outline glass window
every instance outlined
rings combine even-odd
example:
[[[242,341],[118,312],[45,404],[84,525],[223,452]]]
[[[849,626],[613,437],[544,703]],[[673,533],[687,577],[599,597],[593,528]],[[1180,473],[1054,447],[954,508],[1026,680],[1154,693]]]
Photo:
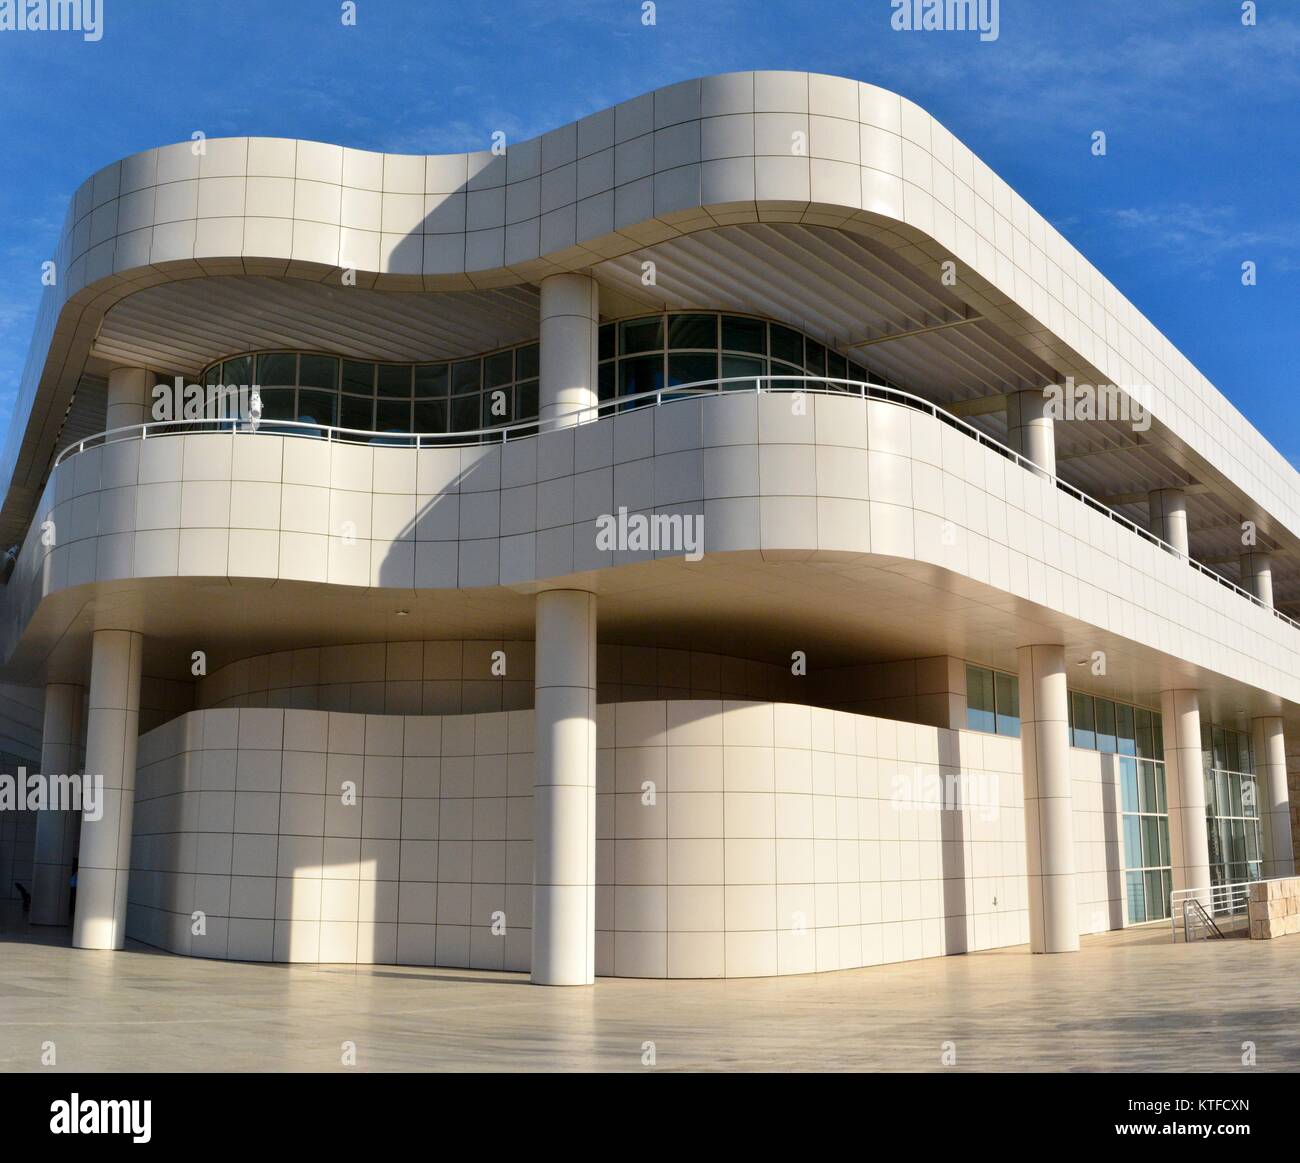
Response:
[[[247,355],[224,361],[222,368],[222,374],[221,383],[226,386],[251,386],[254,382],[252,374],[252,357]]]
[[[802,371],[804,360],[804,340],[801,333],[790,328],[777,324],[771,324],[770,329],[771,347],[770,352],[772,357],[783,361]]]
[[[338,360],[328,356],[304,354],[299,359],[299,387],[334,389],[338,388]]]
[[[414,370],[414,393],[416,397],[445,397],[448,391],[448,364],[443,364],[417,365]]]
[[[598,400],[602,401],[611,399],[616,395],[617,383],[617,365],[614,361],[598,366]]]
[[[462,432],[474,431],[480,427],[479,396],[477,394],[454,397],[451,402],[451,431]]]
[[[1164,877],[1161,871],[1153,870],[1144,873],[1145,883],[1146,910],[1150,920],[1168,916],[1168,902],[1164,898]]]
[[[365,395],[371,394],[373,390],[374,372],[374,364],[348,360],[344,360],[342,364],[342,389],[346,392]]]
[[[772,361],[770,374],[775,377],[798,377],[802,379],[805,374],[802,367]],[[802,390],[806,385],[800,382],[788,380],[781,380],[775,385],[778,389],[789,390]]]
[[[1135,713],[1137,754],[1145,758],[1163,758],[1154,753],[1154,740],[1152,724],[1153,717],[1152,712],[1144,708],[1136,708]]]
[[[262,408],[262,417],[263,421],[276,420],[295,420],[295,391],[291,388],[260,389]]]
[[[514,379],[514,351],[504,351],[495,353],[484,358],[484,383],[487,388],[497,388],[512,383]]]
[[[531,344],[516,349],[516,379],[523,380],[537,378],[539,374],[539,344]]]
[[[1070,692],[1070,707],[1074,746],[1087,749],[1095,749],[1096,742],[1093,701],[1091,697],[1077,692]]]
[[[539,411],[539,389],[537,379],[527,382],[518,384],[515,388],[516,418],[520,421],[537,418]]]
[[[663,358],[658,355],[619,360],[620,380],[619,395],[628,396],[657,390],[663,388]]]
[[[412,369],[410,365],[380,364],[378,368],[377,381],[377,394],[382,397],[398,399],[409,399],[411,395]]]
[[[612,358],[617,354],[616,347],[616,325],[612,323],[599,326],[598,337],[598,359],[603,361]]]
[[[455,363],[452,367],[451,378],[451,389],[453,395],[460,396],[479,392],[481,382],[481,360],[475,359]],[[453,407],[453,417],[457,413]],[[474,408],[477,415],[477,403]]]
[[[1125,848],[1124,857],[1124,862],[1127,867],[1142,867],[1141,830],[1141,817],[1135,814],[1123,814],[1124,844]]]
[[[1135,708],[1129,704],[1115,704],[1116,727],[1115,727],[1117,750],[1120,754],[1132,756],[1137,754],[1135,729]]]
[[[669,350],[706,348],[716,350],[718,345],[718,325],[717,316],[713,314],[676,314],[669,316],[668,339]]]
[[[967,727],[972,730],[994,733],[996,728],[995,705],[993,675],[990,670],[967,665]]]
[[[726,380],[741,377],[760,377],[766,374],[766,360],[750,356],[722,355],[721,360],[721,379]],[[723,384],[724,390],[753,390],[753,382]]]
[[[1223,729],[1217,726],[1212,728],[1213,763],[1215,768],[1221,770],[1232,770],[1236,768],[1229,761],[1226,736]]]
[[[1139,764],[1140,776],[1140,811],[1154,813],[1159,811],[1160,807],[1155,768],[1155,764],[1150,761],[1145,761]]]
[[[261,386],[293,386],[297,381],[297,355],[292,353],[272,353],[257,356],[257,383]]]
[[[1098,698],[1094,700],[1095,712],[1096,745],[1099,752],[1114,753],[1117,749],[1115,704],[1109,699]]]
[[[1018,681],[1014,676],[994,671],[996,723],[996,732],[1001,735],[1020,737],[1020,724],[1018,690]]]
[[[669,354],[668,359],[668,382],[670,386],[716,380],[718,374],[717,369],[718,357],[714,354]]]
[[[336,425],[336,410],[338,397],[335,393],[317,390],[303,389],[298,392],[297,419],[302,422],[328,426]]]
[[[659,316],[649,318],[626,321],[620,324],[620,353],[626,355],[663,349],[663,319]]]
[[[1140,809],[1138,764],[1136,760],[1120,757],[1119,766],[1122,811],[1126,813],[1137,813]]]
[[[409,400],[400,400],[382,399],[377,402],[375,430],[382,432],[398,432],[407,433],[411,432],[411,404]]]
[[[447,402],[443,399],[417,399],[413,406],[413,430],[418,433],[441,433],[447,431]]]
[[[1160,849],[1158,822],[1158,817],[1151,815],[1143,815],[1139,817],[1142,823],[1142,867],[1160,867],[1162,863]]]
[[[1244,775],[1241,780],[1243,815],[1249,818],[1254,818],[1258,816],[1258,787],[1256,778],[1251,775]]]
[[[340,418],[339,423],[340,427],[372,432],[374,428],[373,418],[374,401],[370,398],[343,394],[340,398]]]
[[[846,358],[838,353],[827,351],[827,375],[839,379],[849,378]]]
[[[1146,921],[1144,885],[1143,873],[1139,871],[1128,871],[1126,875],[1126,891],[1128,907],[1128,914],[1130,923],[1141,923]]]
[[[762,320],[736,316],[723,316],[721,324],[721,345],[724,350],[766,355],[766,323]]]
[[[806,337],[804,363],[808,373],[819,375],[825,374],[826,368],[826,350],[823,345]]]

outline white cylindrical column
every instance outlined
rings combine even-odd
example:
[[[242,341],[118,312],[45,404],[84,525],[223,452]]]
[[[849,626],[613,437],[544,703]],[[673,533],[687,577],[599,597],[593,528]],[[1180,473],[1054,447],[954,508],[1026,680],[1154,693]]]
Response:
[[[1047,397],[1043,391],[1027,390],[1009,393],[1006,398],[1006,414],[1009,446],[1053,476],[1056,471],[1054,420],[1047,412]]]
[[[566,427],[594,417],[597,400],[597,368],[599,313],[599,288],[595,279],[585,274],[565,273],[550,276],[542,280],[540,288],[539,417],[544,427]]]
[[[1254,757],[1259,809],[1265,853],[1263,875],[1265,879],[1295,876],[1295,869],[1286,760],[1286,747],[1283,720],[1279,715],[1254,718],[1252,724]]]
[[[1046,644],[1021,647],[1018,652],[1022,765],[1028,877],[1031,950],[1036,953],[1075,951],[1079,946],[1068,722],[1068,698],[1063,645]]]
[[[546,985],[588,985],[594,983],[595,943],[596,678],[596,596],[581,590],[553,590],[538,594],[536,601],[534,836],[534,870],[531,981]]]
[[[148,422],[151,417],[151,392],[156,378],[152,372],[139,368],[116,368],[109,371],[107,393],[106,429],[110,430]]]
[[[1274,607],[1274,599],[1271,566],[1271,556],[1267,553],[1252,551],[1241,555],[1240,560],[1242,587],[1270,609]]]
[[[1166,775],[1166,794],[1169,818],[1173,890],[1208,889],[1210,884],[1208,829],[1206,815],[1205,785],[1198,692],[1194,690],[1170,690],[1162,692],[1161,699]]]
[[[1148,499],[1149,522],[1153,533],[1185,556],[1189,555],[1189,548],[1185,492],[1180,488],[1167,488],[1150,491]]]
[[[104,629],[94,632],[88,705],[84,786],[103,780],[94,805],[83,805],[78,866],[77,896],[73,924],[73,944],[78,948],[121,949],[124,944],[132,827],[143,645],[143,635],[132,631]]]
[[[41,772],[47,786],[47,807],[38,814],[34,849],[31,923],[46,925],[65,925],[69,923],[70,879],[80,823],[78,813],[65,807],[61,808],[51,800],[57,780],[79,773],[84,688],[72,684],[50,683],[45,688],[41,761]]]

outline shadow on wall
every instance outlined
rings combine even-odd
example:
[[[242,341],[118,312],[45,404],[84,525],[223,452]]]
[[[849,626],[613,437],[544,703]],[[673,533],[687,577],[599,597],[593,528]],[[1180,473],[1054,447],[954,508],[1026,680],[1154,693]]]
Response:
[[[950,780],[955,791],[950,799],[946,794],[941,810],[941,862],[943,881],[943,907],[946,952],[963,953],[968,951],[966,834],[963,814],[962,739],[957,732],[941,731],[939,735],[939,767],[945,793]]]
[[[1124,870],[1125,856],[1120,828],[1121,824],[1119,789],[1119,756],[1109,753],[1101,753],[1101,784],[1104,836],[1107,854],[1116,853],[1115,860],[1106,860],[1107,892],[1108,903],[1104,928],[1110,930],[1124,927]]]

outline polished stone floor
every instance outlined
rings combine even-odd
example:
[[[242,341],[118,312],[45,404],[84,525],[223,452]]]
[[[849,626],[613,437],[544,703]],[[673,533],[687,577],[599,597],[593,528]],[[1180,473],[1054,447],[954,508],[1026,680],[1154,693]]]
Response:
[[[55,1042],[58,1069],[72,1071],[340,1071],[344,1042],[356,1044],[356,1070],[643,1070],[649,1042],[659,1070],[939,1070],[944,1042],[956,1045],[956,1069],[1027,1071],[1234,1071],[1242,1068],[1242,1043],[1255,1043],[1258,1070],[1296,1070],[1300,1065],[1300,938],[1170,945],[1163,927],[1087,939],[1078,955],[1036,957],[1021,948],[813,976],[725,981],[667,982],[603,979],[592,989],[544,989],[514,974],[420,968],[236,964],[175,957],[135,945],[116,953],[73,950],[65,930],[29,930],[11,908],[0,913],[0,1071],[41,1070],[42,1043]]]

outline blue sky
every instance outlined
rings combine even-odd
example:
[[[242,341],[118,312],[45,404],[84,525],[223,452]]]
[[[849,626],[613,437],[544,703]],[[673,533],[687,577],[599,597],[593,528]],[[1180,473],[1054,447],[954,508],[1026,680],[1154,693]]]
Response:
[[[889,0],[659,0],[654,27],[642,25],[640,0],[357,0],[357,27],[343,27],[338,0],[104,0],[104,38],[88,44],[75,35],[0,32],[0,98],[6,111],[0,191],[0,424],[6,425],[38,306],[40,265],[55,245],[69,196],[92,171],[129,153],[203,133],[311,138],[391,152],[438,152],[485,148],[496,129],[517,141],[661,85],[699,75],[738,69],[792,68],[847,75],[901,91],[941,120],[1088,256],[1295,464],[1300,465],[1300,393],[1289,358],[1300,344],[1300,5],[1291,0],[1259,0],[1259,27],[1242,27],[1239,0],[1001,0],[999,39],[983,44],[974,33],[893,32]],[[1258,286],[1241,286],[1241,262],[1258,263]],[[1107,157],[1092,156],[1090,134],[1107,133]]]

